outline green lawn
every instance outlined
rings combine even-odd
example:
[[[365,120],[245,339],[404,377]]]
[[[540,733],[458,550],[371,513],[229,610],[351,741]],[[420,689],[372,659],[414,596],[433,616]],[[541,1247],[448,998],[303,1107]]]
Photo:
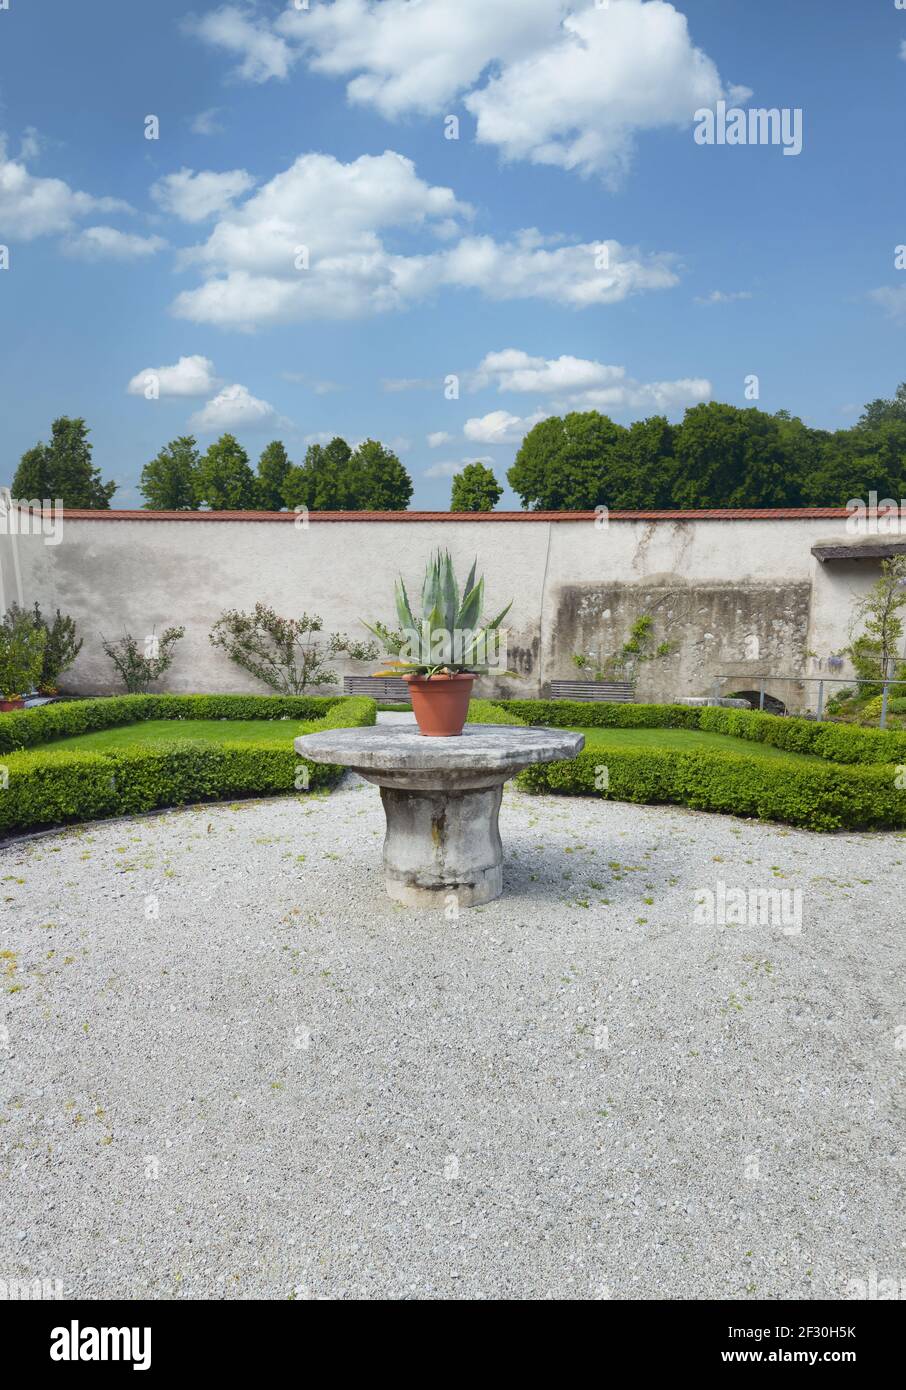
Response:
[[[307,730],[306,722],[297,720],[185,720],[145,721],[58,740],[43,746],[99,752],[143,744],[156,744],[190,739],[213,743],[228,741],[263,741],[290,746],[293,739]],[[786,753],[769,745],[715,733],[681,729],[647,728],[596,728],[575,729],[584,734],[587,747],[618,748],[630,747],[673,749],[677,751],[732,751],[752,757],[794,759],[812,763],[822,761],[810,755]]]
[[[241,741],[268,742],[291,746],[292,740],[310,727],[310,722],[295,720],[199,720],[178,719],[144,721],[57,740],[41,746],[98,752],[143,744],[157,744],[190,739],[213,743]]]
[[[721,734],[695,730],[660,728],[577,728],[572,731],[584,733],[587,748],[598,747],[619,749],[627,747],[673,749],[679,752],[723,751],[740,753],[751,757],[792,759],[803,762],[816,763],[823,761],[812,755],[786,752],[770,745]]]

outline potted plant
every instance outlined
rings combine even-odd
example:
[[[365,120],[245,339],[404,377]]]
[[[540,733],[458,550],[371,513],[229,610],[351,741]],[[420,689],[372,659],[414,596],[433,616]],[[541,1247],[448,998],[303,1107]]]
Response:
[[[476,580],[476,560],[471,568],[461,596],[449,552],[438,552],[430,558],[422,585],[422,618],[415,617],[401,576],[395,586],[396,611],[400,629],[395,632],[381,623],[363,624],[380,639],[391,658],[375,676],[401,676],[409,685],[413,708],[421,735],[432,737],[460,736],[466,717],[475,676],[499,667],[487,659],[498,654],[498,628],[511,606],[510,602],[494,619],[482,625],[484,579]]]
[[[24,695],[33,691],[42,669],[46,632],[34,626],[30,613],[11,611],[6,614],[0,628],[0,710],[9,711],[22,707]]]

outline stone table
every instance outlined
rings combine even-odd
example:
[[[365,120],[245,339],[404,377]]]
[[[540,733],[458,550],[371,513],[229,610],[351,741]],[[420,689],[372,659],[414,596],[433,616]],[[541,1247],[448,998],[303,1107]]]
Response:
[[[496,899],[502,892],[502,846],[497,823],[504,782],[531,764],[574,758],[584,747],[583,735],[562,730],[514,726],[467,724],[460,737],[440,738],[422,736],[414,724],[383,725],[341,729],[303,735],[295,740],[295,751],[313,761],[346,766],[380,787],[387,825],[383,857],[388,896],[408,906],[445,907],[453,894],[458,906],[473,906]]]

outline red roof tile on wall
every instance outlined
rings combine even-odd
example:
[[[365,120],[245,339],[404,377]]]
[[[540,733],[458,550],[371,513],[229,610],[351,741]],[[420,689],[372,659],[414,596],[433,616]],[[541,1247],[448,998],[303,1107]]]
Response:
[[[397,511],[383,512],[347,511],[343,512],[310,512],[307,519],[312,523],[429,523],[594,522],[598,514],[594,512],[526,511],[473,513]],[[678,511],[611,511],[608,521],[655,521],[676,522],[701,520],[716,521],[846,519],[850,514],[846,508],[717,509]],[[228,522],[295,523],[298,515],[293,512],[231,511],[189,511],[101,510],[63,509],[64,520],[151,522]]]

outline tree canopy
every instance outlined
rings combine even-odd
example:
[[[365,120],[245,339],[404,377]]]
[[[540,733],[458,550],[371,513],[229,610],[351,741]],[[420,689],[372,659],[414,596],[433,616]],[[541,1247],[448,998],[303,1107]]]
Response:
[[[199,462],[196,474],[196,499],[211,510],[253,510],[259,508],[257,481],[249,463],[249,456],[233,435],[227,433],[210,446]]]
[[[492,511],[501,497],[503,490],[492,470],[479,461],[465,465],[461,473],[454,475],[452,482],[450,510],[454,512],[485,512]]]
[[[853,427],[836,430],[814,428],[784,409],[773,413],[716,402],[689,407],[680,423],[657,414],[625,426],[593,409],[544,418],[527,433],[506,478],[526,510],[668,510],[826,506],[843,507],[853,498],[906,498],[906,383],[902,383],[891,398],[870,401]],[[255,473],[245,450],[232,434],[224,434],[201,455],[192,435],[171,440],[143,468],[140,485],[146,510],[275,510],[304,507],[312,511],[403,511],[409,506],[414,488],[408,472],[393,450],[369,437],[353,449],[341,436],[309,446],[301,463],[293,465],[282,441],[273,440],[262,450]],[[53,421],[49,443],[40,442],[23,453],[11,485],[12,496],[22,500],[60,499],[69,508],[108,508],[117,484],[103,481],[94,463],[85,419],[61,417]],[[491,468],[477,462],[466,465],[452,480],[451,511],[492,511],[503,492]]]
[[[173,440],[162,448],[156,457],[143,467],[140,484],[140,490],[145,499],[144,509],[168,511],[194,510],[197,505],[196,492],[199,457],[194,436],[184,436]]]
[[[67,508],[90,509],[109,509],[110,499],[117,488],[114,481],[103,483],[99,469],[94,468],[88,428],[83,418],[60,417],[52,423],[50,444],[39,443],[23,455],[11,485],[11,496],[24,501],[41,500],[59,501]]]
[[[813,428],[782,410],[775,414],[714,402],[690,407],[679,425],[657,415],[625,427],[594,410],[544,419],[527,433],[507,476],[524,507],[534,510],[592,510],[601,504],[613,510],[842,506],[874,489],[880,497],[906,497],[906,383],[891,401],[872,401],[854,428],[831,431]]]
[[[414,488],[408,473],[396,455],[377,441],[368,438],[353,451],[343,438],[336,437],[325,446],[314,444],[309,447],[304,462],[288,471],[283,487],[283,497],[288,508],[305,507],[312,511],[372,510],[406,510]]]
[[[286,449],[281,441],[275,440],[266,446],[260,456],[257,469],[258,481],[259,506],[266,510],[279,511],[286,505],[283,496],[283,487],[291,465]]]

